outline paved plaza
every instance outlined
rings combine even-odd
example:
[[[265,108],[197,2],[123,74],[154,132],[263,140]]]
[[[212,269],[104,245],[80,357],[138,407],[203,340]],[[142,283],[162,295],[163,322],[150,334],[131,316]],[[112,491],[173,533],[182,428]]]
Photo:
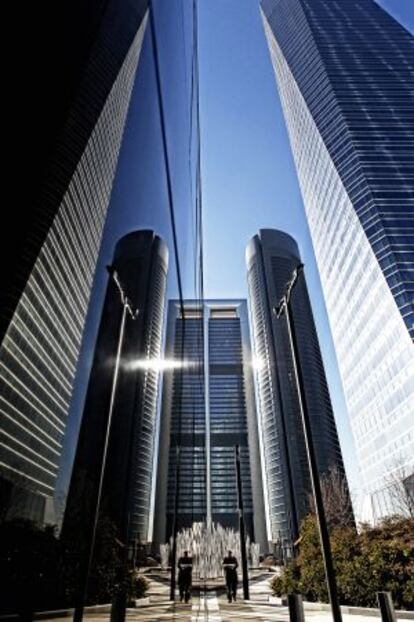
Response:
[[[241,601],[229,604],[223,595],[219,596],[213,591],[199,597],[193,598],[192,603],[187,605],[167,602],[149,605],[135,609],[129,609],[127,615],[127,622],[150,622],[165,621],[194,622],[232,622],[236,621],[267,622],[289,622],[288,608],[252,600],[249,604]],[[331,622],[332,618],[330,612],[305,611],[305,620],[311,622]],[[343,614],[343,622],[373,622],[381,617]],[[91,614],[86,616],[87,622],[109,622],[109,614]],[[62,622],[60,619],[52,622]]]
[[[269,602],[270,591],[269,580],[273,575],[268,572],[261,572],[250,580],[250,600],[247,604],[243,599],[241,585],[238,591],[236,603],[228,603],[223,588],[211,589],[203,588],[194,591],[190,604],[173,603],[169,599],[169,584],[167,575],[150,577],[149,604],[128,610],[127,617],[127,622],[154,622],[161,621],[198,622],[232,622],[236,620],[254,622],[289,622],[288,607]],[[329,611],[309,611],[305,610],[305,620],[311,622],[330,622],[332,618]],[[343,622],[372,622],[380,620],[380,616],[370,615],[343,614]],[[109,622],[109,613],[104,613],[86,615],[87,622]],[[50,619],[49,622],[59,622],[59,620]]]

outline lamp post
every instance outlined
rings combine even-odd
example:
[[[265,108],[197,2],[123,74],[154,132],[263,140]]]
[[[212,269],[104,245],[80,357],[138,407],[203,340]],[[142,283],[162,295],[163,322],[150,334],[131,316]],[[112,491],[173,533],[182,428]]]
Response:
[[[180,468],[180,446],[177,444],[176,451],[175,480],[175,488],[174,511],[172,534],[171,568],[170,593],[170,600],[175,601],[176,575],[177,542],[177,523],[179,496]]]
[[[247,557],[245,533],[244,512],[243,501],[240,456],[239,447],[237,444],[235,450],[236,467],[237,487],[238,495],[239,517],[240,544],[241,550],[243,594],[245,600],[249,600],[249,591],[248,574]]]
[[[133,309],[121,285],[116,269],[112,266],[107,266],[108,273],[115,283],[119,292],[122,305],[122,312],[117,347],[117,351],[112,381],[108,413],[103,450],[102,453],[98,486],[94,507],[91,532],[87,542],[87,549],[85,553],[86,562],[81,571],[81,585],[77,603],[74,610],[73,622],[82,622],[87,593],[88,581],[91,568],[94,550],[99,513],[105,470],[107,453],[111,428],[112,417],[116,394],[125,328],[126,318],[127,314],[133,321],[137,318],[139,313],[138,309]]]
[[[302,422],[313,493],[319,529],[327,584],[333,618],[334,622],[343,622],[338,598],[336,581],[332,557],[328,528],[324,509],[319,475],[309,415],[306,404],[306,398],[301,367],[299,361],[298,349],[291,305],[291,292],[303,270],[304,266],[301,262],[294,270],[291,279],[286,286],[286,290],[278,305],[272,309],[278,319],[284,314],[286,318],[290,348],[291,352],[300,413]]]

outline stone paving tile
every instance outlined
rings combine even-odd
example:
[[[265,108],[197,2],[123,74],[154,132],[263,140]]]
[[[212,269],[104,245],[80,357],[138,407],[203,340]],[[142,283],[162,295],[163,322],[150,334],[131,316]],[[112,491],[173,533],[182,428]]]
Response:
[[[169,586],[167,581],[150,577],[150,605],[128,610],[127,617],[127,622],[254,622],[289,622],[289,615],[287,607],[270,604],[268,600],[270,592],[269,580],[272,576],[266,573],[254,577],[250,584],[250,592],[251,602],[243,602],[243,594],[240,584],[237,595],[238,599],[236,603],[228,603],[223,589],[200,592],[195,589],[190,604],[173,603],[169,601]],[[331,622],[332,618],[330,612],[310,611],[305,611],[306,622]],[[343,614],[343,622],[377,622],[380,618],[370,616]],[[109,622],[109,613],[87,614],[85,618],[86,622]],[[46,621],[49,622],[62,622],[62,619]]]
[[[188,604],[173,603],[153,604],[133,610],[128,610],[127,617],[127,622],[255,622],[289,622],[288,608],[275,605],[264,604],[263,602],[254,602],[248,603],[241,601],[234,603],[228,603],[224,595],[218,597],[214,592],[209,592],[206,596],[196,597]],[[331,622],[332,618],[329,612],[306,611],[305,619],[310,622]],[[375,622],[379,617],[343,614],[343,622]],[[109,622],[109,614],[104,613],[100,614],[87,614],[84,619],[88,622]],[[62,618],[48,621],[49,622],[62,622]]]

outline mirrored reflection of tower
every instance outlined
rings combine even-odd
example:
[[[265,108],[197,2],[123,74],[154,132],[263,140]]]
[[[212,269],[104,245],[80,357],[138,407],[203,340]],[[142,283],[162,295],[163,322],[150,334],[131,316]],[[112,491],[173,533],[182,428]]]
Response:
[[[263,20],[296,166],[324,293],[358,457],[361,476],[366,492],[373,498],[390,471],[399,465],[413,470],[414,442],[414,208],[413,165],[414,125],[412,113],[414,105],[414,38],[373,0],[262,0]]]
[[[261,544],[262,550],[267,549],[263,493],[248,321],[246,301],[240,300],[206,300],[203,304],[185,300],[183,309],[175,300],[170,302],[168,318],[166,353],[167,360],[183,361],[182,367],[164,373],[157,483],[154,517],[154,543],[159,544],[167,541],[171,534],[177,498],[177,528],[191,527],[194,522],[213,522],[238,530],[239,524],[235,454],[235,446],[240,445],[245,522],[250,538]]]
[[[139,311],[136,319],[126,318],[121,357],[121,365],[116,387],[102,495],[101,512],[113,520],[122,539],[147,541],[158,390],[168,259],[167,247],[161,239],[150,230],[131,232],[120,240],[115,249],[113,265],[120,283],[133,308]],[[102,457],[110,404],[111,391],[122,311],[120,292],[112,278],[108,285],[93,361],[63,527],[74,531],[82,525],[89,524],[93,513],[102,461]]]
[[[271,309],[278,304],[295,269],[301,261],[297,244],[288,234],[275,230],[263,229],[249,243],[246,253],[250,307],[262,440],[266,491],[272,541],[286,542],[290,547],[298,536],[299,523],[309,511],[310,478],[293,368],[293,362],[285,317],[277,319]],[[331,468],[335,468],[345,477],[341,452],[320,350],[305,280],[302,275],[291,292],[291,306],[295,324],[295,330],[299,351],[299,361],[304,381],[308,413],[311,421],[319,472],[324,474]]]
[[[14,180],[15,198],[20,210],[11,210],[1,229],[1,248],[9,248],[8,260],[0,262],[2,284],[0,300],[0,475],[1,496],[8,506],[7,518],[20,516],[40,522],[55,522],[52,506],[86,315],[131,95],[146,27],[148,0],[139,0],[120,9],[118,2],[59,3],[59,10],[44,6],[33,12],[22,43],[27,46],[24,93],[16,105],[27,100],[27,92],[32,92],[30,113],[20,116],[15,126],[14,149],[21,142],[17,163],[18,181]]]

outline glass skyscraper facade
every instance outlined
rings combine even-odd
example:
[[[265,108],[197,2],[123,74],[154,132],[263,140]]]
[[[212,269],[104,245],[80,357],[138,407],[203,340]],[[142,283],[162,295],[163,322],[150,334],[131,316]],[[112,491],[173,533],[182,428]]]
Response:
[[[412,156],[414,141],[414,41],[412,36],[372,0],[262,0],[263,19],[322,283],[365,490],[371,496],[383,485],[384,479],[395,463],[412,464],[414,449],[414,168]]]
[[[112,0],[104,3],[98,0],[79,3],[64,0],[56,7],[43,5],[26,13],[20,40],[20,51],[25,60],[23,81],[14,72],[14,98],[8,118],[15,131],[10,141],[7,175],[7,183],[14,188],[15,205],[19,204],[19,209],[10,210],[0,232],[2,253],[8,245],[7,263],[0,261],[1,290],[0,295],[0,340],[4,336],[51,228],[59,212],[64,213],[63,238],[77,235],[76,212],[88,222],[90,210],[96,211],[96,220],[100,221],[114,177],[114,164],[117,160],[139,56],[148,18],[148,0],[135,0],[120,10],[118,3]],[[81,238],[70,243],[76,249],[84,243]],[[88,240],[93,237],[88,223]],[[68,218],[74,218],[76,223],[67,223]],[[22,19],[16,14],[16,23]]]
[[[2,309],[1,324],[5,329],[0,352],[0,473],[4,487],[10,486],[9,498],[10,516],[18,514],[34,520],[55,521],[53,501],[84,326],[125,124],[147,20],[142,13],[142,18],[116,71],[113,67],[95,100],[89,92],[79,96],[84,108],[82,112],[74,111],[54,172],[47,183],[48,194],[41,213],[29,216],[30,229],[27,247],[9,271],[17,270],[17,277],[5,294],[7,299]],[[76,163],[69,162],[81,144],[82,150]],[[102,50],[96,53],[95,63],[102,62]],[[27,274],[26,284],[21,283],[22,274]],[[65,188],[60,187],[64,179],[69,183]],[[98,115],[95,108],[102,104]],[[15,233],[10,231],[10,243]]]
[[[107,284],[106,264],[110,264],[115,243],[130,230],[151,229],[162,237],[170,251],[171,267],[167,283],[168,297],[180,297],[185,289],[189,297],[197,298],[200,228],[189,227],[189,220],[195,221],[197,142],[196,88],[192,88],[190,78],[194,70],[191,56],[176,51],[193,47],[195,34],[193,9],[182,13],[181,6],[154,0],[150,14],[148,0],[134,0],[121,6],[113,0],[103,3],[94,0],[80,5],[64,1],[60,6],[62,13],[39,11],[32,24],[36,32],[27,61],[27,79],[31,66],[38,82],[31,110],[15,126],[27,129],[19,169],[19,213],[13,209],[1,230],[3,246],[10,246],[8,261],[1,264],[2,282],[0,313],[0,490],[8,519],[23,516],[39,522],[59,522],[65,504],[77,442],[90,370]],[[24,166],[36,143],[36,155]]]
[[[280,302],[295,269],[301,262],[298,246],[293,238],[281,231],[264,229],[250,241],[246,253],[250,307],[263,453],[264,473],[270,529],[270,539],[292,552],[292,545],[299,536],[299,524],[309,511],[309,498],[311,494],[311,484],[294,370],[288,330],[285,316],[277,318],[272,309]],[[319,473],[322,475],[333,469],[346,480],[343,462],[317,335],[304,276],[300,275],[291,293],[290,302],[299,354],[298,362],[303,378],[307,410],[311,425]]]
[[[261,544],[263,551],[266,546],[265,520],[259,444],[246,302],[241,300],[208,300],[202,305],[186,300],[183,308],[175,301],[170,301],[166,351],[166,360],[183,360],[183,366],[164,375],[157,482],[154,518],[154,542],[159,544],[168,541],[176,512],[178,529],[191,526],[195,522],[211,522],[238,529],[238,501],[236,475],[235,446],[240,447],[244,513],[247,531],[251,538]]]
[[[107,316],[108,271],[118,241],[131,231],[149,231],[169,249],[168,275],[160,251],[159,272],[151,276],[151,286],[140,291],[148,350],[142,356],[157,359],[160,326],[164,307],[155,302],[156,297],[202,299],[201,227],[199,174],[198,87],[194,52],[197,44],[196,5],[154,0],[63,2],[43,5],[32,12],[28,37],[22,36],[25,80],[20,80],[22,111],[15,115],[13,144],[19,150],[16,169],[15,204],[0,232],[3,250],[8,246],[7,262],[1,262],[0,334],[3,339],[0,355],[0,484],[2,548],[0,562],[4,582],[0,611],[17,612],[23,599],[35,610],[58,609],[74,603],[64,584],[70,573],[44,572],[35,556],[34,531],[49,523],[60,525],[67,501],[72,494],[80,470],[89,479],[90,492],[70,505],[81,515],[85,506],[96,507],[95,487],[102,440],[86,422],[94,420],[101,436],[112,363],[99,367],[95,354],[106,349],[102,333],[110,333],[119,319],[119,307]],[[151,491],[147,478],[152,471],[151,445],[157,433],[152,427],[156,397],[156,369],[138,369],[124,375],[130,400],[116,420],[112,438],[113,448],[125,436],[122,451],[109,451],[105,487],[114,482],[112,493],[102,495],[102,516],[111,515],[110,528],[121,543],[125,534],[119,515],[125,516],[121,505],[127,504],[137,539],[146,540]],[[120,499],[127,449],[138,441],[128,498],[110,506],[110,499]],[[9,569],[12,564],[24,574],[27,562],[37,580],[21,576],[20,583]],[[143,410],[135,439],[130,436],[132,418]],[[126,350],[139,349],[138,335],[131,330]],[[21,523],[17,534],[14,519],[24,516],[39,524]],[[85,535],[85,529],[72,548],[73,558]],[[24,541],[23,565],[16,561]],[[94,581],[89,582],[89,598],[93,598]],[[149,274],[143,262],[138,274]]]

